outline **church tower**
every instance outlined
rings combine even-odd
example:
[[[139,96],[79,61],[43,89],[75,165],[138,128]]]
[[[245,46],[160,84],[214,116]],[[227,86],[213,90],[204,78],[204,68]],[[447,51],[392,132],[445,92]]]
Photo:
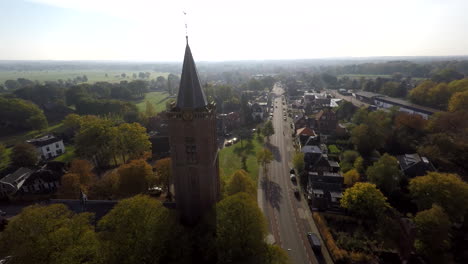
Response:
[[[216,133],[216,109],[214,103],[208,103],[200,83],[197,71],[187,39],[180,86],[176,102],[167,113],[169,128],[172,164],[176,206],[183,223],[193,225],[204,215],[213,208],[220,198],[220,185]]]

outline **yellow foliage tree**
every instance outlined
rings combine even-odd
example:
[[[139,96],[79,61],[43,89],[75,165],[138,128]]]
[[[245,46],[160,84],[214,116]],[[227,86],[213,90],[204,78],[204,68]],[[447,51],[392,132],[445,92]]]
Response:
[[[254,200],[256,200],[257,192],[256,188],[255,183],[251,178],[246,171],[242,170],[237,170],[239,171],[234,172],[229,181],[226,187],[227,196],[228,195],[233,195],[237,193],[244,192],[252,196]]]
[[[452,112],[463,110],[468,111],[468,89],[467,91],[459,92],[454,93],[450,99],[449,103],[448,110]]]
[[[348,187],[352,187],[355,183],[359,181],[360,177],[360,176],[359,172],[355,169],[351,169],[353,170],[350,170],[343,175],[344,179],[344,185],[345,183]]]

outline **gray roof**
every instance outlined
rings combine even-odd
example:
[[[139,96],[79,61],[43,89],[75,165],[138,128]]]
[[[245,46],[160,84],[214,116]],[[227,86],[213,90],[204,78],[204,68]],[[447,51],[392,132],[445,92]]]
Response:
[[[176,107],[183,109],[185,108],[193,109],[202,108],[208,105],[205,95],[200,83],[195,63],[193,59],[191,51],[187,41],[184,60],[179,91],[177,99]]]
[[[40,147],[48,145],[61,141],[63,139],[56,138],[55,136],[51,135],[46,135],[44,136],[39,138],[27,140],[26,142],[33,145],[37,147]]]
[[[436,112],[440,112],[441,111],[433,108],[418,105],[407,101],[402,99],[385,96],[380,96],[382,97],[375,98],[375,100],[386,102],[404,107],[411,108],[416,110],[423,111],[429,114],[432,114]]]
[[[6,175],[4,178],[0,179],[0,183],[6,184],[10,185],[16,189],[20,189],[23,184],[29,177],[33,172],[34,171],[27,168],[21,167],[13,173]]]
[[[368,98],[379,97],[384,96],[384,95],[376,93],[365,91],[359,91],[355,92],[355,95],[364,97]]]
[[[301,152],[306,153],[322,153],[322,151],[318,146],[312,145],[309,145],[302,147]]]

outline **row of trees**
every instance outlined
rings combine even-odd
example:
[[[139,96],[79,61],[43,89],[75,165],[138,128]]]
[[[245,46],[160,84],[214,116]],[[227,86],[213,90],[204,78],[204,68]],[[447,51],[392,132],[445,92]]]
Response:
[[[462,110],[468,110],[467,104],[466,103],[468,99],[468,79],[463,79],[461,80],[455,80],[448,83],[443,82],[439,83],[429,80],[422,83],[410,91],[409,97],[412,102],[423,105],[443,110],[455,111]]]
[[[42,110],[32,103],[28,101],[20,99],[12,98],[0,97],[0,127],[6,128],[10,128],[15,130],[30,129],[42,129],[47,128],[48,124],[47,120]]]
[[[187,228],[179,225],[175,213],[163,207],[161,203],[147,196],[139,195],[120,201],[110,212],[97,222],[96,229],[93,225],[92,215],[88,213],[74,214],[61,204],[46,206],[31,206],[26,208],[8,224],[5,231],[0,233],[0,240],[12,242],[0,244],[0,257],[13,256],[12,263],[157,263],[189,263],[198,260],[207,263],[274,263],[281,264],[289,262],[286,253],[277,246],[265,244],[264,240],[267,233],[266,221],[257,205],[255,183],[245,171],[236,171],[231,177],[225,188],[227,197],[216,205],[216,221],[212,227],[206,221],[193,228]],[[89,166],[81,161],[73,166],[73,174],[84,170],[81,165]],[[207,232],[213,229],[214,233]]]

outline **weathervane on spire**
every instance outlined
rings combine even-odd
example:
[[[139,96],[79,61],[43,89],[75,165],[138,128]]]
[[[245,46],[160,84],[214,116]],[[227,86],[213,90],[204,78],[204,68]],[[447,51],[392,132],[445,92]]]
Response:
[[[188,36],[187,21],[187,13],[184,11],[183,11],[185,23],[186,38],[187,43],[188,45]]]

